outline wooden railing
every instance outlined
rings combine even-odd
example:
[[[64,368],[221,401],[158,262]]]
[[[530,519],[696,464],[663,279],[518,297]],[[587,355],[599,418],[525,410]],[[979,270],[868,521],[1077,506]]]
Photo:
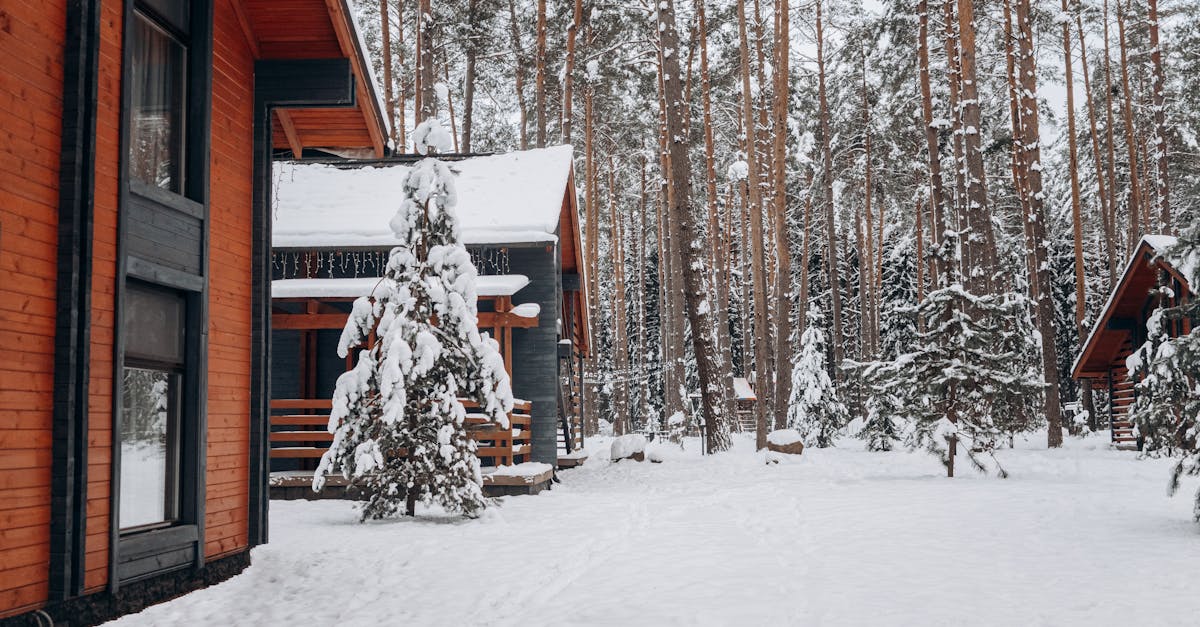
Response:
[[[328,399],[277,399],[271,401],[272,412],[289,412],[271,416],[270,440],[272,446],[270,454],[271,459],[319,459],[331,444],[333,437],[327,430],[332,401]],[[477,456],[487,465],[511,465],[529,460],[531,453],[531,404],[527,401],[516,401],[506,429],[488,420],[484,414],[478,412],[479,407],[475,402],[463,400],[463,404],[467,411],[466,426],[468,435],[477,443]]]

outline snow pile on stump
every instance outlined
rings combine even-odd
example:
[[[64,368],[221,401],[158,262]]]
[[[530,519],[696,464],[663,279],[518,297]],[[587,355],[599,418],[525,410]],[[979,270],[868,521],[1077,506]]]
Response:
[[[611,444],[610,455],[610,459],[614,461],[619,461],[623,459],[633,459],[636,461],[644,461],[647,442],[645,436],[638,434],[629,434],[615,438]]]
[[[803,438],[801,433],[794,429],[780,429],[769,433],[767,439],[767,450],[774,452],[793,455],[801,455],[804,449]]]

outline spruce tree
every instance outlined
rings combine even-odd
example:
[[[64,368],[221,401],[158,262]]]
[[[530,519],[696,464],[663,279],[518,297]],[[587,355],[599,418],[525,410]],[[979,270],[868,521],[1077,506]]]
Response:
[[[1029,367],[1027,356],[1038,352],[1032,336],[1021,329],[1029,329],[1028,302],[1017,293],[978,296],[965,289],[956,273],[947,286],[928,293],[914,311],[923,323],[915,349],[892,360],[867,365],[863,372],[879,405],[887,407],[912,427],[907,438],[910,448],[924,448],[939,457],[952,477],[957,452],[963,451],[979,471],[989,470],[986,455],[1014,434],[1036,427],[1035,412],[1043,388],[1037,369]],[[956,251],[958,235],[948,230],[941,255]]]
[[[329,425],[334,437],[315,474],[313,488],[319,492],[329,474],[340,472],[365,495],[362,519],[389,517],[402,511],[414,516],[416,501],[438,505],[449,511],[473,515],[485,506],[479,461],[465,427],[464,397],[474,401],[493,422],[506,428],[513,401],[509,382],[496,341],[478,331],[475,284],[476,270],[460,238],[453,173],[449,165],[430,155],[413,166],[404,181],[404,201],[389,225],[400,242],[393,250],[373,300],[361,297],[354,304],[337,350],[342,358],[364,344],[355,367],[338,378]],[[424,154],[446,151],[449,143],[445,131],[431,118],[413,132],[418,151]]]
[[[1147,322],[1147,340],[1128,360],[1128,369],[1136,381],[1137,394],[1130,416],[1143,442],[1144,455],[1151,457],[1176,457],[1177,461],[1172,470],[1170,493],[1176,492],[1182,475],[1200,475],[1200,449],[1196,446],[1200,437],[1200,300],[1193,297],[1190,301],[1157,308]],[[1193,225],[1180,237],[1178,242],[1163,253],[1163,257],[1182,273],[1190,286],[1200,286],[1200,225]],[[1171,286],[1163,285],[1158,290],[1164,304],[1177,294]],[[1200,491],[1198,491],[1194,511],[1200,522]]]
[[[841,401],[827,370],[827,349],[823,316],[819,307],[810,307],[807,312],[805,330],[801,338],[801,346],[793,364],[792,385],[787,414],[788,428],[797,430],[804,438],[805,443],[822,448],[832,446],[836,435],[850,421],[847,410]]]
[[[899,232],[899,228],[887,231],[886,244],[886,254],[882,271],[881,335],[881,359],[894,359],[912,349],[916,341],[917,332],[913,308],[916,304],[916,267],[915,240],[912,234]]]

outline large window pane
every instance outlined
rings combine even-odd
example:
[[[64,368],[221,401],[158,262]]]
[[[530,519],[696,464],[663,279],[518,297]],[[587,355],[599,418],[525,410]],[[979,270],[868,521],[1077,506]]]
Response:
[[[178,518],[178,453],[179,375],[169,371],[150,368],[125,367],[123,373],[123,397],[121,418],[120,529],[126,529],[170,522]]]
[[[186,49],[181,43],[138,11],[127,45],[131,46],[131,64],[126,76],[131,82],[131,125],[129,141],[129,160],[130,176],[134,179],[178,193],[183,191],[184,120]]]

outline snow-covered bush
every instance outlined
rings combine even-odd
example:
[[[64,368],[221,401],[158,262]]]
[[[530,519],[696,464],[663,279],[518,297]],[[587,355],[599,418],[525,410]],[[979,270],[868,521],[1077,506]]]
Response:
[[[1193,297],[1191,301],[1171,307],[1161,307],[1152,313],[1147,324],[1147,340],[1127,361],[1128,370],[1137,382],[1136,387],[1137,395],[1130,415],[1143,442],[1144,454],[1152,457],[1173,456],[1179,459],[1173,468],[1170,484],[1171,493],[1177,491],[1182,475],[1200,475],[1200,450],[1197,446],[1200,435],[1200,300]],[[1200,287],[1200,224],[1196,224],[1182,235],[1174,246],[1164,251],[1163,256],[1182,273],[1192,288]],[[1200,491],[1197,492],[1194,513],[1200,522]],[[1165,286],[1158,288],[1164,298],[1174,296],[1170,287]],[[1181,334],[1185,324],[1191,327],[1189,333]],[[1176,337],[1172,337],[1171,329],[1176,331]]]
[[[453,173],[447,164],[431,156],[414,165],[404,182],[405,199],[390,224],[400,244],[392,250],[374,302],[364,297],[355,302],[337,350],[342,358],[361,347],[355,367],[338,378],[328,429],[335,435],[314,476],[313,490],[321,490],[326,476],[339,471],[366,495],[362,518],[383,518],[403,511],[413,516],[417,501],[472,515],[485,506],[479,462],[465,428],[465,411],[460,396],[474,400],[491,420],[506,427],[513,402],[508,378],[496,341],[478,331],[475,288],[477,272],[460,240]],[[422,152],[437,153],[440,134],[433,119],[417,128]]]

